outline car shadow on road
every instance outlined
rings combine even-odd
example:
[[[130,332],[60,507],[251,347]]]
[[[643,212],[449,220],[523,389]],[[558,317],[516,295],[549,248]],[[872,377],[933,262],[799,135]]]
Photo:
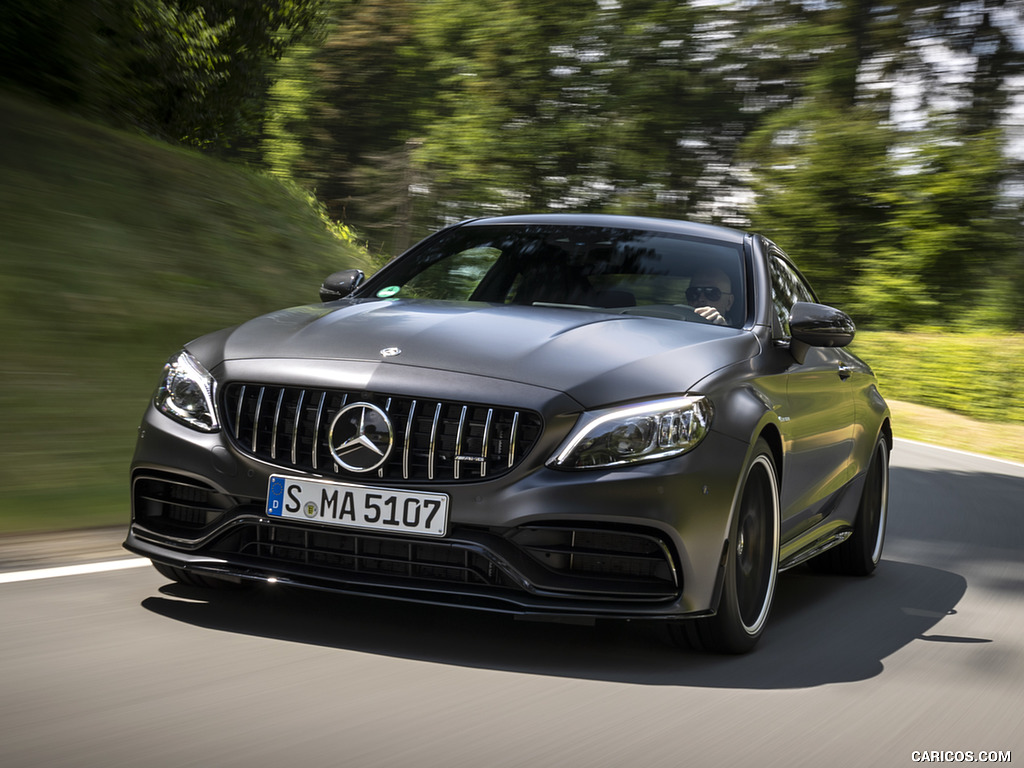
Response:
[[[959,638],[929,634],[942,618],[953,613],[967,586],[963,577],[939,569],[898,561],[884,561],[873,577],[858,579],[818,576],[800,568],[781,575],[771,621],[757,650],[743,657],[725,657],[681,650],[670,645],[662,628],[649,622],[603,622],[590,626],[529,622],[493,614],[270,587],[245,592],[212,592],[170,583],[142,602],[145,608],[164,617],[204,628],[357,652],[484,669],[635,684],[755,689],[788,689],[867,679],[881,673],[887,656],[916,641],[985,642],[985,638]]]

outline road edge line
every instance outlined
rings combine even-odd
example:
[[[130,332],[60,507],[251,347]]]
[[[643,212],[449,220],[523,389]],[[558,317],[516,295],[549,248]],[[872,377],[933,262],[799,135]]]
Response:
[[[84,564],[0,573],[0,584],[6,584],[69,576],[84,575],[128,569],[150,565],[150,560],[146,558],[133,558]]]

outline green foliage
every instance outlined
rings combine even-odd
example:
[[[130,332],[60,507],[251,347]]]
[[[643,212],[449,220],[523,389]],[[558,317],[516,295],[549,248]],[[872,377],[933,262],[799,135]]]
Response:
[[[239,152],[254,143],[260,133],[272,65],[291,44],[321,29],[323,0],[101,0],[8,0],[0,11],[0,80],[37,93],[53,102],[98,117],[119,126],[134,126],[165,140],[213,150]]]
[[[400,251],[412,240],[412,202],[410,189],[417,181],[408,151],[422,127],[437,88],[412,27],[416,4],[405,0],[366,0],[356,3],[337,0],[330,6],[334,22],[320,48],[296,48],[277,68],[284,85],[272,93],[271,112],[275,117],[264,139],[264,149],[273,160],[275,173],[288,173],[317,194],[335,218],[355,222],[389,253]],[[417,228],[416,237],[425,233]]]
[[[325,275],[346,267],[368,268],[364,252],[352,243],[351,233],[327,221],[319,203],[294,186],[194,153],[120,133],[0,94],[4,120],[0,125],[0,324],[4,329],[0,362],[0,431],[9,437],[0,448],[0,528],[14,510],[58,515],[70,522],[81,509],[69,506],[70,499],[99,513],[88,524],[127,521],[125,481],[137,425],[165,358],[196,336],[281,307],[317,301],[317,288]]]
[[[986,293],[1005,280],[1006,268],[1020,252],[1019,239],[1013,235],[1020,225],[1002,206],[998,183],[1004,174],[999,131],[953,139],[938,132],[919,135],[903,157],[881,199],[887,206],[881,242],[864,260],[850,308],[878,324],[898,328],[929,321],[965,328],[986,320],[1002,328],[1013,324],[1014,303],[996,305]]]
[[[923,7],[914,0],[879,5],[868,0],[802,5],[780,0],[730,7],[639,0],[625,4],[573,0],[553,14],[548,0],[503,0],[483,4],[469,0],[335,0],[324,46],[299,51],[279,69],[285,86],[275,92],[275,119],[264,146],[276,169],[315,189],[333,216],[354,222],[383,254],[397,253],[436,227],[467,217],[528,210],[586,210],[694,218],[744,226],[750,220],[794,255],[827,301],[849,308],[861,324],[902,328],[930,322],[1018,327],[1024,314],[1021,286],[1021,210],[1007,205],[1006,184],[1022,169],[1007,162],[998,125],[979,129],[981,113],[992,118],[1005,103],[1009,77],[1024,61],[981,4],[975,14],[954,2]],[[893,86],[897,79],[925,86],[913,124],[895,120]],[[944,47],[975,58],[975,79],[943,69],[950,58],[932,54]],[[744,187],[756,192],[755,205],[744,205]],[[971,48],[972,35],[987,42]]]
[[[567,0],[556,7],[544,0],[10,0],[0,8],[0,78],[72,108],[164,139],[251,161],[316,192],[331,217],[357,225],[382,261],[445,223],[473,216],[533,210],[585,210],[689,218],[763,229],[797,258],[825,300],[850,309],[862,325],[907,328],[926,323],[1024,328],[1023,163],[1007,156],[1003,129],[1024,58],[1013,32],[1023,21],[1021,3],[840,0],[824,3],[766,0],[756,3]]]
[[[752,136],[746,147],[746,157],[760,166],[753,183],[759,198],[753,214],[753,226],[774,239],[788,251],[814,285],[822,301],[849,308],[862,263],[878,244],[884,243],[883,224],[888,204],[884,198],[895,176],[887,153],[893,141],[892,131],[878,124],[872,111],[809,102],[801,108],[781,112],[765,122],[765,126]]]
[[[873,327],[910,328],[927,322],[962,329],[978,323],[1001,329],[1020,328],[1024,310],[1021,288],[1023,220],[1019,197],[1007,193],[1021,182],[1022,165],[1006,156],[1006,138],[998,122],[1012,85],[1011,75],[1024,67],[1024,52],[1010,43],[1008,19],[995,24],[997,2],[936,4],[923,8],[913,0],[877,5],[869,0],[843,0],[829,4],[796,5],[780,0],[758,5],[759,28],[753,34],[765,53],[749,65],[752,91],[761,90],[769,72],[774,82],[788,83],[788,95],[769,109],[745,142],[743,157],[750,166],[758,199],[752,214],[754,225],[772,236],[793,255],[818,288],[823,300],[848,308],[859,322]],[[913,83],[923,88],[919,98],[894,96],[896,82]],[[974,61],[970,77],[953,69],[952,50]]]
[[[336,2],[332,8],[337,21],[307,67],[319,86],[312,100],[276,110],[299,118],[275,129],[267,144],[278,158],[296,158],[295,147],[302,145],[306,161],[287,163],[302,182],[316,189],[334,216],[355,222],[392,253],[449,220],[500,212],[553,209],[597,210],[711,218],[735,213],[735,207],[719,203],[732,177],[727,163],[749,118],[742,110],[724,63],[711,65],[732,25],[726,17],[713,19],[690,5],[648,1],[618,4],[573,0],[553,12],[548,0],[506,0],[485,4],[469,0],[364,0],[358,3]]]
[[[984,334],[858,332],[851,349],[870,364],[878,377],[881,391],[886,398],[926,405],[986,421],[1024,424],[1024,334]]]

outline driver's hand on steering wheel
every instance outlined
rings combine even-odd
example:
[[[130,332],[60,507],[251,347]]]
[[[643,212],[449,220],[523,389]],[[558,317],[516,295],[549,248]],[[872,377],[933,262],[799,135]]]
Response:
[[[695,307],[694,309],[695,313],[712,323],[720,325],[726,325],[726,321],[717,308],[711,306]]]

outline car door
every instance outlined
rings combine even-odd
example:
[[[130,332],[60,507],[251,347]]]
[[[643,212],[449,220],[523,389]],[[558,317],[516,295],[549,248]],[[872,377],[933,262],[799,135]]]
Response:
[[[842,349],[810,347],[802,363],[793,358],[786,372],[787,412],[779,415],[784,427],[785,457],[782,475],[781,494],[784,539],[789,539],[816,524],[829,514],[833,498],[853,476],[854,422],[854,401],[847,356]],[[790,341],[789,318],[796,301],[817,302],[815,295],[799,272],[782,252],[773,246],[769,249],[768,258],[776,320],[774,335],[783,346]]]

